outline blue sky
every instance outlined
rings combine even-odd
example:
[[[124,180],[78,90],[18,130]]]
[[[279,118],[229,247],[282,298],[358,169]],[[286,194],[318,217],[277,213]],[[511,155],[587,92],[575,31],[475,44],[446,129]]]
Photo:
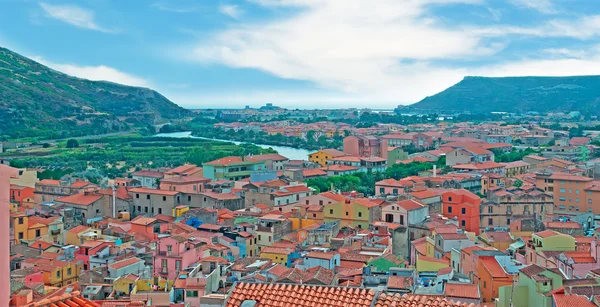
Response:
[[[173,101],[185,107],[227,107],[260,106],[267,102],[292,108],[374,107],[391,109],[399,104],[409,104],[447,88],[467,75],[496,76],[557,75],[581,75],[600,74],[600,6],[597,0],[114,0],[0,0],[0,45],[37,60],[57,70],[80,77],[149,87],[157,90]]]

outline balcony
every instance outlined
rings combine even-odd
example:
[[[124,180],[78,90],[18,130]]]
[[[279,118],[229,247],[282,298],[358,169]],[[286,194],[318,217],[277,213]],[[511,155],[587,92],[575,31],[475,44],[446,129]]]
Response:
[[[61,231],[60,229],[56,229],[54,230],[50,230],[50,234],[53,235],[58,235],[62,232]]]

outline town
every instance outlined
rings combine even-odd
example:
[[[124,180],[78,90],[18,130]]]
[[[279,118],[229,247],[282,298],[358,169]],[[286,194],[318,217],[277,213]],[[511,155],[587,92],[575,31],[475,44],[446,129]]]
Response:
[[[411,124],[390,123],[350,124],[333,120],[327,116],[361,116],[358,111],[323,111],[325,119],[308,123],[278,116],[282,109],[268,105],[260,110],[221,111],[217,118],[228,120],[211,124],[223,137],[264,133],[289,146],[288,137],[299,138],[317,148],[300,158],[274,153],[223,156],[200,164],[186,163],[165,167],[120,168],[121,175],[94,182],[75,173],[61,174],[60,178],[39,180],[42,167],[12,168],[10,154],[0,162],[0,191],[10,197],[10,231],[5,234],[10,243],[10,306],[161,306],[184,307],[217,306],[381,306],[600,306],[600,250],[597,229],[600,217],[600,131],[580,124],[584,117],[577,114],[556,114],[545,118],[533,113],[525,123],[490,120],[478,122],[449,120],[457,115],[417,119]],[[274,115],[259,123],[242,119],[261,113]],[[5,153],[25,150],[5,142]],[[553,117],[567,123],[553,125]]]

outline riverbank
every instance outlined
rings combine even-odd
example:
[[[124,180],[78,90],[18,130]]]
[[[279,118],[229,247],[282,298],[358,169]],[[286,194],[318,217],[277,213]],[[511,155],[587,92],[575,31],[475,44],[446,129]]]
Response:
[[[154,136],[158,137],[183,138],[191,138],[216,141],[228,142],[232,143],[236,145],[245,144],[250,144],[255,145],[264,149],[272,149],[291,160],[308,160],[308,155],[317,150],[311,150],[303,148],[298,148],[290,146],[284,146],[273,144],[267,144],[259,143],[247,142],[236,140],[231,140],[220,138],[215,138],[205,137],[193,135],[191,131],[185,132],[162,133]]]

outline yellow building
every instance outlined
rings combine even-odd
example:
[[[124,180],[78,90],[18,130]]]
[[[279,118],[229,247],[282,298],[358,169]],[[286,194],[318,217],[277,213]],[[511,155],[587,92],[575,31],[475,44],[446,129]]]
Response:
[[[14,236],[14,240],[15,244],[20,244],[21,240],[27,240],[28,228],[28,216],[24,214],[18,213],[10,213],[10,219],[11,227],[13,230]]]
[[[332,222],[338,220],[340,221],[340,227],[348,226],[357,227],[363,229],[368,229],[371,223],[381,218],[381,209],[379,206],[380,203],[370,199],[364,198],[351,199],[353,200],[348,199],[341,202],[328,204],[324,208],[324,222]]]
[[[323,167],[325,167],[330,159],[339,157],[347,155],[343,152],[335,149],[323,149],[313,153],[309,154],[308,160],[311,162],[317,163]]]
[[[95,229],[88,226],[81,225],[70,229],[65,232],[65,245],[81,245],[86,238],[90,236],[86,235],[92,233],[96,233],[96,238],[100,236],[101,232],[99,229]],[[93,237],[89,239],[94,239]]]
[[[129,295],[129,291],[134,288],[137,284],[137,279],[138,281],[139,277],[133,274],[127,274],[129,275],[120,276],[116,279],[113,282],[113,291],[120,296],[125,296]]]
[[[189,211],[189,206],[181,205],[179,205],[172,209],[172,216],[175,217],[181,217],[185,212]]]
[[[43,273],[44,284],[48,286],[57,287],[61,287],[78,281],[79,274],[82,272],[83,264],[81,260],[63,261],[54,259],[40,258],[32,258],[27,260]]]
[[[19,169],[19,174],[18,178],[11,178],[10,180],[10,184],[12,185],[16,185],[28,187],[35,188],[35,184],[39,181],[37,175],[37,170],[33,169]]]
[[[423,256],[419,256],[417,257],[416,266],[417,272],[437,272],[441,269],[450,267],[450,264],[446,260],[434,258],[432,257]]]
[[[293,251],[292,249],[280,247],[276,247],[266,246],[268,247],[263,247],[260,253],[260,258],[266,258],[271,259],[274,263],[278,263],[284,265],[288,267],[290,266],[289,260],[289,256]]]

